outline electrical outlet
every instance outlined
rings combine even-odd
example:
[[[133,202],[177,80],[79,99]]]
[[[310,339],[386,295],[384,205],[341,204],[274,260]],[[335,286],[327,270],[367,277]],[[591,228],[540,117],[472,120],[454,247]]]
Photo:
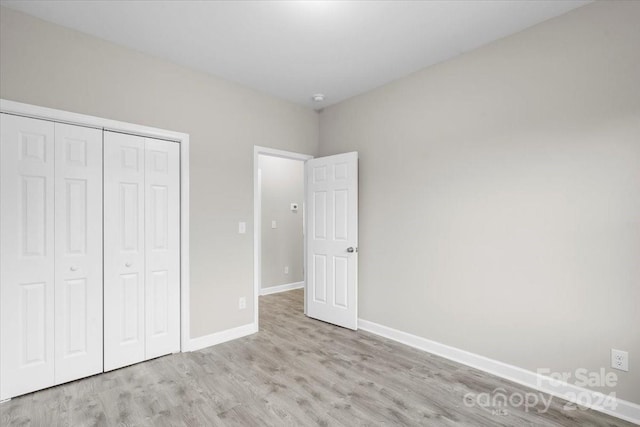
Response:
[[[612,368],[617,369],[623,371],[628,371],[629,369],[628,365],[629,361],[629,357],[628,352],[621,350],[611,349],[611,364]]]
[[[284,269],[284,274],[289,274],[289,266],[285,266]]]
[[[240,296],[238,305],[240,310],[246,309],[246,299],[245,297],[241,297]]]

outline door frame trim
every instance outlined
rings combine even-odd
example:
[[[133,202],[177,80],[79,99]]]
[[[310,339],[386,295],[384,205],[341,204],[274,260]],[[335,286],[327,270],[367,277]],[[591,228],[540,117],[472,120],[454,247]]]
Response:
[[[253,322],[256,331],[259,331],[259,298],[261,287],[261,201],[261,184],[259,166],[259,156],[263,155],[301,161],[305,162],[307,160],[314,158],[314,156],[310,155],[265,147],[254,145],[253,173],[254,183],[254,210],[253,214],[254,220],[254,225],[253,229],[254,263]],[[306,179],[304,179],[304,197],[306,201]],[[305,211],[305,201],[303,200],[302,204],[303,216]],[[306,267],[304,273],[304,285],[306,289]],[[304,246],[306,252],[306,232],[304,235]],[[306,300],[305,302],[305,314],[306,312]]]
[[[28,104],[4,99],[0,99],[0,112],[15,115],[98,129],[105,131],[112,131],[176,142],[180,144],[180,261],[181,295],[180,308],[181,316],[180,334],[181,352],[189,351],[188,345],[190,338],[190,290],[189,221],[189,134],[140,125],[71,112]]]

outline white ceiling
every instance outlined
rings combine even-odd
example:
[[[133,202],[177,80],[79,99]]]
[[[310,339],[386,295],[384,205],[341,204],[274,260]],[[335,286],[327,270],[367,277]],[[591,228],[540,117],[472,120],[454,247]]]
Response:
[[[582,0],[448,1],[105,1],[29,1],[1,0],[1,4],[58,24],[193,68],[314,108],[321,108],[382,85],[430,65],[440,62],[588,3]],[[325,93],[326,100],[315,104],[310,97],[316,93]]]

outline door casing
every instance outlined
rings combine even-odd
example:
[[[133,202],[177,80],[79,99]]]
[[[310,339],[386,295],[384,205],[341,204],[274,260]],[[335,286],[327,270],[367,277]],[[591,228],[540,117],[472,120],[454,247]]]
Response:
[[[254,146],[254,249],[254,264],[253,323],[256,331],[259,330],[259,298],[261,286],[261,196],[260,192],[259,159],[260,156],[267,156],[276,157],[294,160],[305,161],[313,158],[313,156],[309,155],[281,150],[258,146]],[[306,267],[304,273],[304,280],[306,284]],[[306,315],[306,300],[304,311]],[[303,208],[303,216],[304,214],[304,206]]]
[[[294,160],[307,161],[315,157],[310,155],[259,146],[254,146],[254,289],[253,293],[254,299],[253,326],[257,332],[259,329],[259,298],[261,286],[261,205],[260,180],[259,159],[261,155],[284,158]],[[305,230],[304,237],[304,277],[305,289],[304,310],[305,316],[307,313],[307,288],[308,282],[307,277],[308,273],[307,262],[307,230]],[[306,227],[306,209],[307,189],[306,176],[305,174],[303,212],[303,227]]]

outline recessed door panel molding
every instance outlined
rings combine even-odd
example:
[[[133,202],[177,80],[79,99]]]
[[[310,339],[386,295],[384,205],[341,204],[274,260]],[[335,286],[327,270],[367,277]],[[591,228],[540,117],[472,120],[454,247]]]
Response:
[[[150,249],[153,251],[164,251],[168,250],[169,226],[168,222],[169,210],[168,202],[170,190],[167,185],[149,185],[149,196],[150,222],[151,227],[147,232],[151,234],[150,239]]]
[[[19,228],[21,236],[21,240],[22,255],[25,257],[42,257],[47,256],[47,235],[46,231],[47,223],[47,204],[47,198],[52,196],[47,195],[47,178],[42,176],[32,176],[29,175],[21,177],[21,187],[19,193]]]
[[[147,359],[180,351],[180,217],[180,163],[179,144],[167,141],[145,138],[145,265],[145,334]]]
[[[122,327],[122,334],[118,343],[121,347],[130,344],[135,345],[141,341],[141,337],[140,333],[144,326],[140,322],[141,317],[140,314],[143,307],[142,302],[139,297],[139,290],[143,285],[140,280],[140,276],[136,273],[120,274],[120,294],[122,297],[122,305],[120,311],[121,317],[118,322]]]
[[[103,317],[102,222],[103,209],[102,192],[102,130],[57,123],[55,127],[55,321],[55,383],[59,384],[98,373],[103,371]]]
[[[348,265],[349,261],[347,256],[333,256],[333,271],[334,275],[333,280],[333,303],[334,307],[349,309],[348,286]]]
[[[307,204],[310,208],[306,221],[311,232],[307,239],[306,250],[309,292],[305,294],[306,299],[307,316],[352,329],[357,329],[357,274],[358,252],[358,156],[356,152],[312,159],[306,162],[305,169],[307,188]]]
[[[321,166],[313,167],[312,171],[312,175],[313,179],[312,182],[315,184],[321,183],[326,181],[327,171],[327,166],[325,165],[319,165]]]
[[[89,328],[90,324],[87,320],[89,313],[88,307],[89,303],[88,292],[87,286],[89,281],[85,278],[66,280],[62,285],[62,297],[60,300],[61,305],[57,306],[56,310],[60,309],[64,313],[63,322],[58,326],[61,326],[66,336],[62,339],[60,343],[56,339],[56,346],[60,345],[61,352],[60,357],[63,359],[80,357],[88,354],[91,350],[88,345],[89,337]],[[94,335],[96,331],[91,331]],[[99,356],[102,356],[101,351]]]
[[[66,217],[65,225],[66,231],[64,238],[66,242],[66,246],[63,251],[67,255],[86,255],[88,239],[89,214],[88,197],[88,184],[86,179],[70,179],[68,178],[64,180],[64,206]],[[97,213],[101,216],[101,211],[93,213]],[[95,191],[96,187],[91,189]]]
[[[313,194],[312,212],[313,210],[313,238],[317,240],[326,239],[327,233],[327,220],[326,216],[327,210],[327,191],[315,191]]]
[[[47,334],[46,315],[47,309],[46,282],[21,284],[21,294],[18,303],[20,313],[18,325],[17,326],[23,339],[23,345],[21,349],[20,365],[24,368],[41,365],[47,363]]]
[[[145,140],[141,137],[114,132],[104,131],[104,317],[104,370],[108,371],[145,360],[145,234],[144,214],[145,208]]]
[[[0,114],[0,229],[1,237],[0,248],[0,400],[48,387],[54,384],[54,160],[54,126],[52,122],[4,114]]]
[[[327,259],[326,255],[318,254],[314,254],[312,269],[310,270],[312,273],[310,277],[311,279],[311,285],[313,298],[315,302],[326,303],[327,288],[326,290],[327,282],[326,280],[327,276]]]
[[[77,139],[72,136],[67,135],[63,140],[64,147],[63,149],[65,154],[64,163],[66,166],[85,167],[87,166],[87,140],[83,139]],[[98,129],[91,133],[95,133],[98,132],[101,138],[101,133]]]
[[[336,163],[334,166],[334,179],[337,181],[341,180],[348,179],[348,171],[349,167],[348,163],[344,162],[346,163]]]
[[[154,312],[151,314],[152,322],[148,324],[149,331],[148,332],[149,336],[153,338],[162,336],[166,336],[169,332],[168,302],[169,296],[168,270],[162,271],[154,271],[149,277],[147,291],[152,302],[149,310]]]
[[[138,201],[143,198],[143,191],[142,184],[137,182],[118,182],[118,188],[120,209],[119,210],[119,223],[121,227],[118,234],[121,239],[120,246],[121,250],[135,253],[140,251],[139,243],[141,243],[140,239],[143,225],[141,218],[142,211],[140,210]]]
[[[334,240],[339,241],[348,241],[349,236],[348,235],[348,212],[349,214],[348,205],[348,190],[334,190],[334,207],[333,212],[334,216],[333,220]]]

